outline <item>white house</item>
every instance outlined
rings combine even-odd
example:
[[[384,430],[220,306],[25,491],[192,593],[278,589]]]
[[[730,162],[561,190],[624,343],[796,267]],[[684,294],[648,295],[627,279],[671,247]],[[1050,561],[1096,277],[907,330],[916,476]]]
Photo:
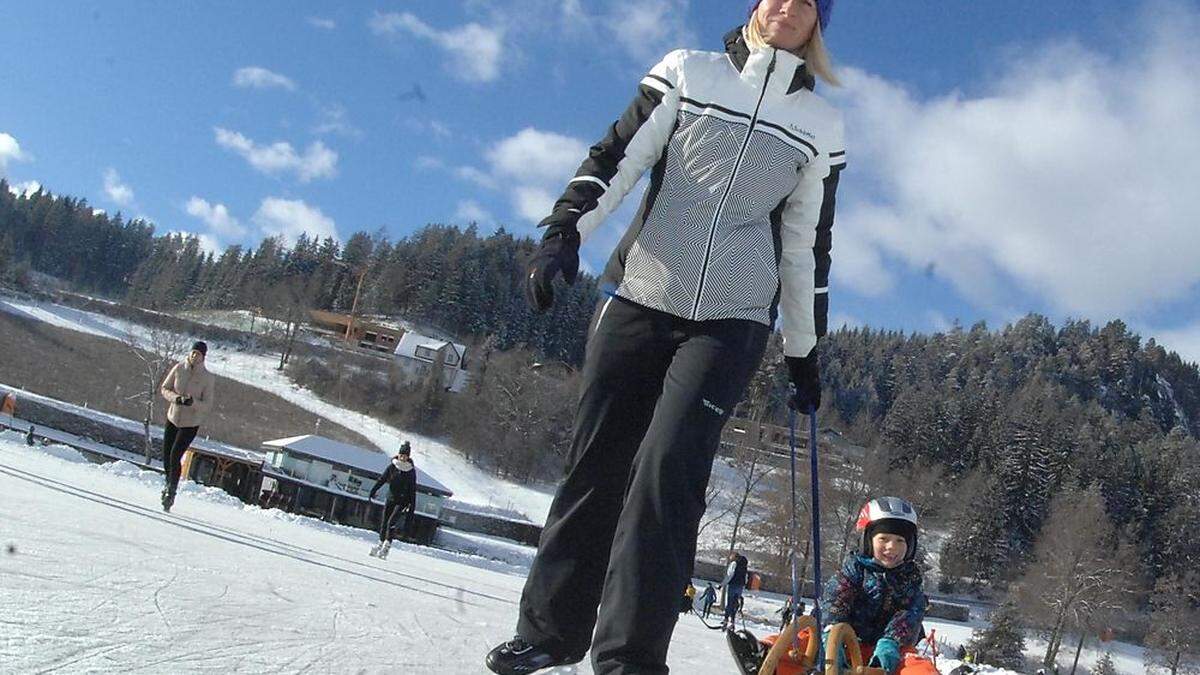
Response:
[[[464,345],[426,336],[410,330],[404,333],[394,351],[397,362],[407,374],[415,379],[423,377],[428,374],[438,360],[442,359],[443,369],[443,385],[450,391],[459,392],[464,389],[469,380],[465,362],[466,350]]]

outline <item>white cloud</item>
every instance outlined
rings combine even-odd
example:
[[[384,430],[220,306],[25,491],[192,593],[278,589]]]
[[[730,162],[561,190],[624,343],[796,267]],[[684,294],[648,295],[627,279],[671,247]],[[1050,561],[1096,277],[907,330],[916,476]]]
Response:
[[[9,134],[0,131],[0,176],[6,175],[8,162],[21,161],[28,159],[27,154],[22,152],[19,144],[15,138]]]
[[[179,230],[174,230],[167,233],[173,235],[196,239],[202,252],[212,254],[217,257],[225,248],[217,238],[205,233],[196,233]]]
[[[425,155],[423,155],[416,158],[415,163],[416,167],[420,169],[444,169],[446,166],[444,161],[437,157]]]
[[[1155,330],[1144,331],[1150,334],[1160,346],[1167,350],[1176,352],[1187,362],[1200,364],[1200,321],[1190,325],[1175,329]]]
[[[215,133],[217,144],[240,155],[256,169],[268,175],[276,175],[287,172],[294,173],[300,181],[305,183],[318,178],[330,178],[336,175],[338,154],[318,140],[309,145],[303,155],[297,153],[290,143],[280,141],[267,145],[260,145],[240,133],[217,127]]]
[[[450,68],[451,74],[467,82],[491,82],[498,78],[500,64],[503,60],[504,28],[487,28],[474,22],[446,30],[435,29],[411,13],[376,13],[368,22],[371,31],[378,35],[392,37],[405,33],[428,40],[446,52],[451,61]]]
[[[849,284],[855,281],[838,266],[866,275],[857,289],[876,293],[894,283],[886,271],[871,278],[869,267],[893,258],[948,280],[967,298],[990,310],[1003,306],[1014,285],[1062,313],[1100,318],[1143,310],[1187,295],[1200,281],[1200,201],[1195,199],[1195,186],[1200,183],[1200,82],[1194,76],[1200,68],[1200,14],[1179,5],[1155,5],[1162,17],[1130,29],[1128,47],[1116,55],[1101,54],[1075,45],[1057,44],[1026,50],[1006,63],[1007,72],[976,95],[957,93],[924,100],[894,83],[851,68],[843,72],[846,88],[837,97],[847,113],[850,171],[858,183],[876,188],[870,201],[846,194],[835,238],[835,274]],[[849,260],[843,260],[844,249],[854,247]]]
[[[473,200],[464,200],[459,203],[454,216],[455,220],[465,223],[473,223],[486,224],[496,222],[491,214],[479,204]]]
[[[321,106],[319,122],[312,130],[314,134],[337,134],[355,139],[361,139],[365,133],[350,122],[346,108],[339,104]]]
[[[600,18],[612,36],[632,58],[639,62],[655,61],[671,50],[697,43],[695,36],[687,23],[690,0],[617,0],[606,6]],[[580,8],[564,5],[563,11],[578,13]]]
[[[497,186],[497,182],[493,177],[482,171],[474,167],[466,166],[459,166],[454,171],[455,175],[461,179],[471,182],[488,189],[495,189]]]
[[[528,127],[502,140],[486,152],[486,157],[495,173],[523,182],[542,184],[549,182],[557,184],[560,189],[574,173],[587,154],[589,145],[579,139],[551,132],[547,132]]]
[[[295,82],[288,77],[258,66],[241,67],[234,73],[232,81],[233,85],[242,88],[253,88],[260,89],[279,88],[294,92],[297,88]]]
[[[230,215],[226,206],[219,203],[213,204],[202,198],[193,195],[185,206],[186,213],[203,221],[213,236],[222,240],[239,239],[246,234],[246,228],[234,217]]]
[[[285,245],[293,244],[301,233],[305,233],[309,236],[322,239],[329,237],[340,240],[334,221],[322,213],[319,208],[310,206],[301,200],[291,200],[275,197],[268,197],[263,200],[259,208],[251,219],[260,230],[262,235],[278,237]]]
[[[587,153],[588,145],[582,141],[568,136],[538,130],[530,127],[498,142],[484,153],[490,170],[485,171],[472,167],[458,167],[453,171],[458,177],[489,189],[502,185],[511,197],[513,209],[523,219],[535,223],[547,216],[554,202]]]
[[[103,176],[105,193],[112,202],[120,206],[129,206],[133,204],[135,198],[134,191],[126,184],[121,179],[117,171],[113,168],[109,167],[104,172]]]
[[[322,17],[308,17],[306,20],[309,25],[324,30],[332,30],[336,29],[337,25],[335,21],[331,19]]]
[[[42,188],[41,184],[37,181],[33,180],[29,180],[17,183],[9,184],[9,189],[10,193],[17,197],[31,195],[35,193]]]

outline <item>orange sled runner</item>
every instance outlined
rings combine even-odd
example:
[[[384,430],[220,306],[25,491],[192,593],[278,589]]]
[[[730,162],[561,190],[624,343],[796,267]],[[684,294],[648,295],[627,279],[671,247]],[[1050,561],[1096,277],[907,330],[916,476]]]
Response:
[[[747,675],[808,675],[813,672],[828,675],[887,675],[884,670],[863,665],[870,660],[874,647],[870,644],[860,644],[851,626],[843,622],[831,627],[823,658],[818,661],[819,641],[811,639],[817,625],[812,616],[801,616],[795,618],[781,634],[768,636],[757,642],[748,631],[731,632],[727,634],[739,665]],[[902,652],[903,659],[898,675],[940,675],[934,664],[929,658],[919,656],[912,647],[903,647]],[[838,656],[840,650],[850,665],[845,668]]]

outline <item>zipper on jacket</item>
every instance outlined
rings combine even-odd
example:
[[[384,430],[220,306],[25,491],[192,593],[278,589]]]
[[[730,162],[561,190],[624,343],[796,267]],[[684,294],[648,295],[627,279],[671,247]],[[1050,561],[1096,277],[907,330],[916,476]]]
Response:
[[[725,204],[731,191],[746,150],[750,142],[752,135],[768,85],[776,64],[777,56],[777,49],[773,49],[771,61],[768,66],[763,85],[747,131],[746,137],[739,151],[724,193],[718,203],[711,225],[706,249],[701,268],[701,274],[691,319],[696,320],[703,295],[707,272],[707,267],[715,237],[715,232]]]

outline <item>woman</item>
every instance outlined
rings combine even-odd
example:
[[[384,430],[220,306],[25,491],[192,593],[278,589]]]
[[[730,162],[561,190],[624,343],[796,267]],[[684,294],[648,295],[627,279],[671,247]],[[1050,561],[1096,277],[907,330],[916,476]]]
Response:
[[[372,548],[369,555],[386,559],[397,527],[401,527],[401,536],[407,535],[415,508],[417,473],[411,457],[411,444],[404,440],[396,454],[372,487],[369,494],[369,500],[373,500],[377,492],[384,486],[388,487],[387,501],[382,514],[379,535],[379,544]]]
[[[496,673],[522,673],[581,660],[590,645],[596,673],[665,673],[667,648],[676,619],[677,593],[690,577],[707,482],[724,424],[760,360],[776,316],[781,313],[785,356],[795,391],[790,403],[807,412],[820,405],[815,344],[824,331],[834,197],[840,170],[845,166],[841,114],[812,92],[815,74],[832,80],[820,32],[828,22],[832,0],[763,0],[752,4],[748,23],[725,37],[725,53],[678,50],[667,55],[641,82],[637,97],[601,142],[595,145],[543,224],[548,229],[526,275],[526,295],[535,308],[545,311],[553,301],[552,281],[560,272],[570,284],[578,272],[578,245],[617,205],[646,169],[652,170],[642,206],[604,271],[607,296],[600,301],[590,327],[568,473],[555,498],[522,597],[516,637],[490,651],[485,662]]]
[[[161,496],[162,508],[168,512],[173,505],[180,476],[182,458],[197,434],[200,425],[211,411],[215,398],[214,388],[215,378],[205,367],[207,344],[199,340],[193,346],[185,361],[174,365],[165,378],[161,386],[161,394],[169,403],[163,441],[163,460],[166,482]]]

